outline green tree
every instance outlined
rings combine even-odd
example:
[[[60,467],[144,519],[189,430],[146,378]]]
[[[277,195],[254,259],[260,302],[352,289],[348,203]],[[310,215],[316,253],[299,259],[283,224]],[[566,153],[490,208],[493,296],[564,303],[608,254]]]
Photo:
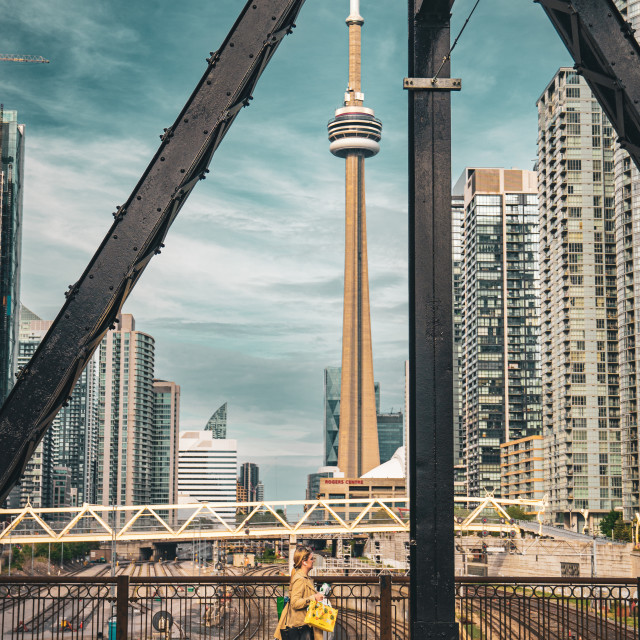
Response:
[[[605,537],[611,537],[611,533],[615,526],[617,521],[622,519],[622,516],[620,512],[612,510],[600,521],[600,529],[602,533]]]
[[[510,518],[515,520],[519,520],[530,521],[534,519],[534,514],[530,514],[525,512],[519,505],[513,505],[505,509]]]
[[[613,535],[614,539],[629,542],[631,541],[631,527],[623,522],[622,518],[619,518],[615,523],[613,530]]]

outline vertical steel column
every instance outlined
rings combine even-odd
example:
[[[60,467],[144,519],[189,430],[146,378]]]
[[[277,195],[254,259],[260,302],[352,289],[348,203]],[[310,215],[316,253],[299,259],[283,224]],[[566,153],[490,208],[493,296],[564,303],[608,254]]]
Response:
[[[410,607],[411,637],[420,640],[431,638],[450,640],[458,638],[455,610],[453,503],[453,440],[452,321],[451,170],[451,131],[450,90],[438,90],[434,83],[414,81],[435,76],[450,48],[450,10],[454,0],[409,0],[409,78],[405,85],[409,90],[409,355],[410,365],[409,410],[410,417],[409,444],[410,467],[411,567]],[[439,77],[446,80],[451,72],[448,61],[440,71]],[[423,89],[413,89],[408,85],[423,85]]]
[[[393,640],[392,609],[392,587],[391,576],[387,575],[380,575],[379,579],[380,601],[379,619],[380,623],[380,640]]]
[[[117,592],[116,595],[116,636],[117,640],[128,640],[128,618],[129,596],[129,575],[120,575],[116,577]]]

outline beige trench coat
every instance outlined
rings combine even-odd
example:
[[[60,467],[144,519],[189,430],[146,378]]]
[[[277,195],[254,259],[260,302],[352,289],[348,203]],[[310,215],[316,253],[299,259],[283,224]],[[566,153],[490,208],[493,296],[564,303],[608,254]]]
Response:
[[[280,630],[285,626],[290,627],[301,626],[303,625],[308,606],[317,592],[313,585],[312,578],[305,577],[303,573],[296,571],[291,580],[289,597],[290,601],[285,607],[283,611],[274,635],[277,640],[281,640],[281,635]],[[322,630],[313,627],[313,634],[314,640],[322,640],[323,636]]]

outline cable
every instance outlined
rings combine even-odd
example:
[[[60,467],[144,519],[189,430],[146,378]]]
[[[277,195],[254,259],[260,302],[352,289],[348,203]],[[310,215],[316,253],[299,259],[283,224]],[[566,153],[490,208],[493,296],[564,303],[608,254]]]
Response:
[[[470,20],[470,19],[478,5],[481,0],[476,0],[475,4],[472,9],[469,15],[465,21],[462,27],[448,53],[443,59],[441,64],[433,79],[437,79],[439,74],[447,61],[450,59],[452,51],[453,51],[458,41]]]

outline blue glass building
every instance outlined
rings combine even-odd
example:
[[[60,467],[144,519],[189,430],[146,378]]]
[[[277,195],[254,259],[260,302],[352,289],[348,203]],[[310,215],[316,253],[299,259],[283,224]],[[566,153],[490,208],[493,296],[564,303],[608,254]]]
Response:
[[[0,111],[0,147],[1,151],[0,174],[0,200],[1,220],[0,245],[0,402],[4,401],[13,385],[16,363],[19,326],[20,272],[24,151],[25,126],[18,123],[16,111]]]

